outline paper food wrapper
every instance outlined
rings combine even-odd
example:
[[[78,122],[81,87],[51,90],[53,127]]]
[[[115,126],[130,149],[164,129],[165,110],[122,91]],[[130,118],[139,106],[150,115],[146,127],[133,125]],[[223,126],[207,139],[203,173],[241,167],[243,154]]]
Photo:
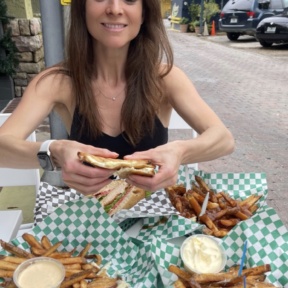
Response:
[[[111,276],[119,275],[133,287],[137,288],[148,287],[154,288],[171,287],[177,277],[168,271],[168,266],[172,264],[182,267],[183,264],[180,257],[180,247],[168,241],[182,236],[201,232],[203,226],[182,217],[172,206],[164,191],[158,191],[152,195],[148,201],[142,201],[130,211],[123,211],[112,218],[105,213],[99,202],[95,199],[86,198],[70,201],[58,208],[33,229],[31,233],[40,239],[43,235],[47,235],[52,242],[63,241],[62,246],[58,249],[67,250],[72,250],[75,246],[80,252],[88,242],[92,243],[91,253],[101,254],[103,258],[103,263],[112,262],[108,272]],[[266,205],[267,189],[266,175],[262,173],[243,173],[211,174],[191,170],[189,174],[190,179],[193,180],[196,174],[202,177],[215,191],[225,191],[236,199],[243,199],[254,193],[263,195],[259,209],[250,219],[241,222],[234,227],[225,238],[219,239],[227,253],[228,260],[226,268],[240,263],[244,241],[248,241],[245,266],[250,267],[265,264],[270,264],[272,269],[267,275],[267,281],[279,287],[288,287],[288,231],[274,210]],[[136,238],[130,238],[118,224],[133,218],[142,218],[143,228]],[[28,249],[27,245],[20,236],[12,241],[15,245]],[[179,182],[185,183],[184,169],[179,172]]]

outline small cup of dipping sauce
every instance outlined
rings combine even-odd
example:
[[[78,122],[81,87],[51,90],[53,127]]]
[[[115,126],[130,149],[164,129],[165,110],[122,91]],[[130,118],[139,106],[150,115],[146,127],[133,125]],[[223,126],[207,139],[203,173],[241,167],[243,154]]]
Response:
[[[207,273],[217,273],[223,270],[226,264],[227,258],[225,252],[223,248],[220,244],[214,237],[202,234],[197,235],[193,235],[184,240],[180,252],[181,256],[184,266],[187,271],[196,273],[200,274]]]
[[[15,284],[18,288],[58,288],[61,284],[64,279],[65,275],[65,269],[62,263],[54,259],[47,257],[35,257],[24,262],[19,265],[15,271],[13,275],[13,279]]]

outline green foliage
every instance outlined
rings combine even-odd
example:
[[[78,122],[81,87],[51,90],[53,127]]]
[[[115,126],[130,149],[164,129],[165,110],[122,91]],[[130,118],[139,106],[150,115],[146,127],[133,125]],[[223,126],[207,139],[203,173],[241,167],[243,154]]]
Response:
[[[182,17],[179,22],[180,26],[182,24],[188,24],[189,23],[189,19],[185,17]]]
[[[191,32],[195,32],[195,29],[194,22],[190,22],[188,26],[188,31]]]
[[[12,36],[11,29],[8,29],[2,33],[4,34],[0,33],[0,74],[11,75],[15,73],[15,70],[18,65],[19,61],[16,54],[18,50],[15,44],[12,40]],[[4,0],[0,0],[0,32],[4,30],[2,29],[5,24],[9,23],[9,18],[7,15],[7,6]]]
[[[199,19],[200,13],[200,6],[199,4],[195,4],[195,3],[193,0],[189,7],[189,13],[191,17],[192,22],[193,21],[197,21],[195,20]]]
[[[204,1],[204,18],[208,24],[211,22],[211,18],[219,12],[220,12],[219,4],[215,3],[215,0],[207,0],[209,1]]]
[[[220,12],[220,10],[219,5],[214,1],[216,0],[204,0],[203,20],[207,22],[209,24],[211,20],[211,18],[219,12]],[[201,11],[201,6],[193,1],[192,2],[189,7],[189,13],[191,17],[192,21],[194,21],[199,20]]]
[[[9,22],[7,16],[7,6],[4,0],[0,0],[0,20],[2,23],[3,24],[7,24]]]

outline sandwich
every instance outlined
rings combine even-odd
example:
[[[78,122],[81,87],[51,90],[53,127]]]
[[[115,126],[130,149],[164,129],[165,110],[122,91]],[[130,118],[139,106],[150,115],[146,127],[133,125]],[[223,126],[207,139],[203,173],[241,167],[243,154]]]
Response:
[[[93,167],[98,167],[107,169],[116,170],[114,174],[118,176],[123,179],[128,177],[128,175],[133,174],[150,177],[153,177],[155,174],[155,165],[151,164],[150,160],[127,160],[110,158],[106,158],[82,152],[78,152],[77,154],[80,161]]]
[[[135,205],[141,200],[145,198],[146,196],[145,190],[139,188],[129,184],[123,179],[114,180],[104,187],[97,192],[92,195],[97,198],[105,210],[109,215],[113,215],[117,212],[123,209],[129,209]]]

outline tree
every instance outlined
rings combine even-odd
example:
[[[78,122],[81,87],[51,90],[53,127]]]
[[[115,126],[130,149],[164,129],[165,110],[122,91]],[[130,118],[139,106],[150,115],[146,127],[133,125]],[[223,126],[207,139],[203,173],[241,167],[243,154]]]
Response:
[[[9,22],[9,18],[7,15],[7,6],[5,2],[5,0],[0,0],[0,74],[10,75],[14,74],[19,62],[17,55],[18,50],[15,44],[12,40],[12,33],[11,28],[7,29],[4,32],[4,28]]]

